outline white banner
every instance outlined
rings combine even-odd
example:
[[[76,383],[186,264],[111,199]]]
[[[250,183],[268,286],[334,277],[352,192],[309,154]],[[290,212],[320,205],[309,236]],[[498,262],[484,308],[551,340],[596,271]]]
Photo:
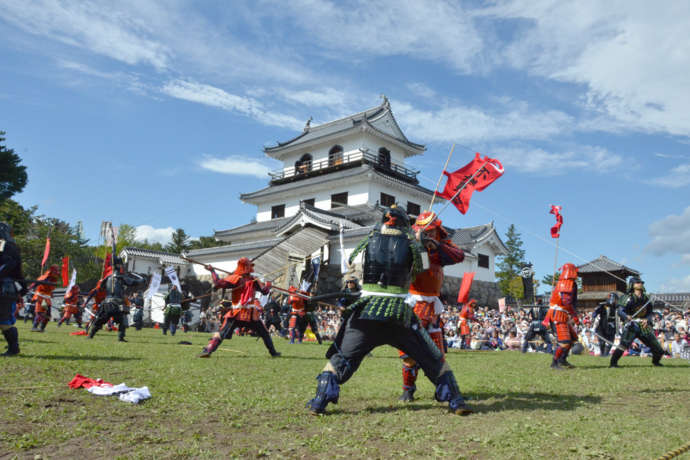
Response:
[[[342,223],[340,224],[339,233],[339,243],[340,247],[341,265],[341,274],[343,274],[347,273],[348,269],[348,263],[347,263],[345,251],[344,247],[343,234],[344,229],[343,228]]]
[[[167,266],[165,269],[165,273],[166,275],[175,286],[177,286],[179,293],[180,291],[181,294],[182,290],[179,279],[176,272],[174,267],[172,266]]]
[[[76,283],[77,271],[76,269],[73,269],[71,278],[65,292],[68,293],[69,293],[71,289],[75,284]]]
[[[144,294],[144,297],[147,299],[153,297],[153,295],[157,293],[159,289],[161,282],[161,274],[157,272],[153,274],[148,288]]]

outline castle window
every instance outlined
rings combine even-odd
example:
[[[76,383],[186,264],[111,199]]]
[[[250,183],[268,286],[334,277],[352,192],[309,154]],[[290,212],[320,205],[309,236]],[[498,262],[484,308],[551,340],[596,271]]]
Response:
[[[348,198],[348,192],[342,192],[344,193],[340,193],[331,195],[331,209],[340,207],[345,206],[347,206]]]
[[[380,204],[383,206],[389,207],[395,204],[395,197],[391,195],[389,195],[385,193],[381,193],[380,196]]]
[[[285,206],[286,205],[282,204],[280,205],[272,206],[271,211],[271,219],[275,219],[284,217],[285,213]]]
[[[334,145],[329,151],[329,166],[334,166],[339,165],[343,163],[343,148],[339,145]]]
[[[420,205],[408,201],[407,204],[407,214],[417,217],[420,213]]]
[[[486,268],[488,269],[490,264],[489,261],[489,256],[487,255],[482,254],[478,254],[478,266],[482,268]]]
[[[303,200],[301,202],[308,206],[315,207],[315,199],[313,198],[309,199]]]
[[[303,174],[311,171],[312,163],[312,157],[309,153],[303,155],[295,164],[295,170],[296,174]]]
[[[390,152],[387,148],[381,147],[378,152],[378,161],[379,165],[385,168],[390,168],[391,166],[391,159]]]

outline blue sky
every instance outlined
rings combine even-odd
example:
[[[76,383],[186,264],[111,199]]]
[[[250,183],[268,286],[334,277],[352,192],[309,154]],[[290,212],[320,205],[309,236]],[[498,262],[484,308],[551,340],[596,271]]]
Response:
[[[96,240],[101,219],[138,226],[140,236],[164,241],[172,228],[181,227],[195,237],[249,222],[256,209],[238,201],[239,194],[266,186],[266,172],[280,166],[262,154],[262,147],[294,136],[312,115],[316,124],[378,105],[384,93],[407,137],[428,147],[423,157],[413,158],[409,165],[422,170],[422,184],[432,189],[452,143],[458,143],[451,167],[460,167],[477,151],[501,159],[507,171],[502,179],[475,197],[466,216],[449,209],[442,217],[447,226],[470,226],[494,220],[501,234],[514,222],[523,236],[528,259],[534,262],[539,277],[553,269],[550,204],[562,204],[564,219],[559,262],[583,263],[602,254],[642,271],[652,291],[690,291],[690,90],[690,3],[555,1],[441,2],[215,1],[39,1],[3,0],[0,12],[0,130],[7,131],[7,145],[19,153],[29,169],[29,185],[17,198],[24,205],[38,205],[40,212],[72,222],[83,220],[87,236]]]

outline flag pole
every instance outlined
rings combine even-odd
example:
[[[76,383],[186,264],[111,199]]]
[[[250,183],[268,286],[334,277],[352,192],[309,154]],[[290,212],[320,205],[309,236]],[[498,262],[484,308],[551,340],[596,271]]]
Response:
[[[434,203],[435,197],[439,187],[445,171],[446,171],[448,165],[455,148],[455,143],[453,143],[446,161],[435,188],[428,210],[430,212]]]
[[[449,201],[448,199],[445,204],[439,211],[422,230],[423,231],[431,225],[440,215],[454,200],[479,172],[481,172],[484,168],[490,161],[485,161],[484,164],[473,173],[458,190]]]
[[[559,250],[560,232],[558,238],[556,238],[555,256],[554,265],[554,269],[552,279],[552,292],[555,287],[556,280],[557,266],[558,254]]]

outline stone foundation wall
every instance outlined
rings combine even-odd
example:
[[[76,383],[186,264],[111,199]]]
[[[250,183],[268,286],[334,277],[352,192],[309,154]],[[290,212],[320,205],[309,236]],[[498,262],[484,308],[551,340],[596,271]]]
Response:
[[[504,297],[500,290],[496,282],[491,282],[474,280],[468,296],[477,300],[479,306],[488,306],[494,308],[498,308],[498,298]],[[446,276],[442,288],[442,295],[448,300],[451,305],[455,304],[462,280],[462,278],[450,276]]]

